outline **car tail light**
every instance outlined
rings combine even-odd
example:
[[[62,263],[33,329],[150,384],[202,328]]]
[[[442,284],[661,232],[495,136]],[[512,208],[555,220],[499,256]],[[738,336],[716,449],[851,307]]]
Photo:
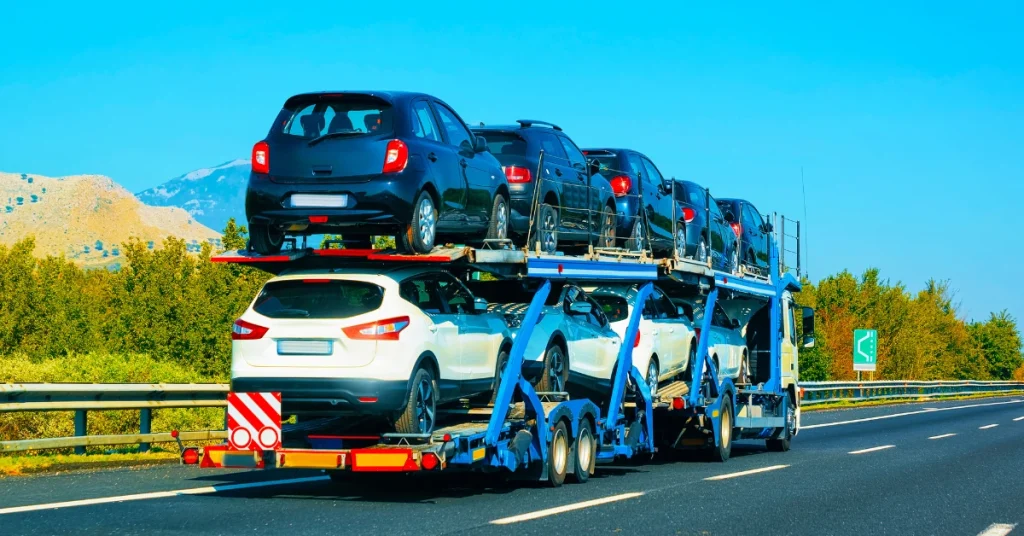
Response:
[[[260,141],[255,144],[252,151],[251,166],[252,172],[265,174],[269,173],[269,145],[264,141]]]
[[[409,316],[403,316],[347,327],[342,330],[345,335],[351,339],[356,340],[399,340],[400,332],[409,325],[410,321]]]
[[[268,330],[268,328],[260,326],[239,319],[233,324],[232,331],[232,340],[257,340],[262,338]]]
[[[693,221],[695,217],[695,213],[694,209],[685,206],[682,210],[683,219],[685,223],[689,223]]]
[[[701,333],[701,328],[694,328],[695,335],[698,343],[699,344]]]
[[[382,173],[394,173],[403,171],[406,167],[408,163],[408,147],[402,140],[394,139],[387,144],[384,164],[382,169]]]
[[[315,224],[320,224],[327,223],[328,217],[325,215],[317,215],[313,216],[309,216],[309,222]]]
[[[638,330],[637,332],[634,341],[633,347],[636,348],[639,346],[641,338],[640,332]]]
[[[613,178],[610,182],[612,188],[615,196],[619,197],[627,195],[631,191],[632,182],[629,176],[621,175]]]
[[[742,225],[738,222],[732,222],[731,221],[730,226],[736,237],[738,238],[741,236],[742,232]]]
[[[508,183],[529,183],[532,179],[532,175],[530,169],[525,167],[511,166],[505,166],[504,170]]]

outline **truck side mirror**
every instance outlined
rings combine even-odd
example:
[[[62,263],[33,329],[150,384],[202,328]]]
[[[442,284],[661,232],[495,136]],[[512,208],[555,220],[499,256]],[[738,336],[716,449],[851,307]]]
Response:
[[[802,309],[803,346],[806,348],[814,347],[815,342],[814,335],[814,310],[810,307],[804,306]]]

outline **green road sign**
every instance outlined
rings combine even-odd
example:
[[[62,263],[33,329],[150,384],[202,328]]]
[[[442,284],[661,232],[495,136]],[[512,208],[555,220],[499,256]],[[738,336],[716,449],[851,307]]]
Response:
[[[877,330],[856,329],[854,332],[853,363],[853,367],[855,371],[875,371],[877,362]]]

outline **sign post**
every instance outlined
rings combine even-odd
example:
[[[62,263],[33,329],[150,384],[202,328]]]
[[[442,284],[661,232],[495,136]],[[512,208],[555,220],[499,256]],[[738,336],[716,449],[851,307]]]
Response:
[[[854,330],[853,345],[853,369],[857,372],[859,381],[861,371],[869,371],[873,373],[876,369],[877,359],[877,330],[857,329]]]

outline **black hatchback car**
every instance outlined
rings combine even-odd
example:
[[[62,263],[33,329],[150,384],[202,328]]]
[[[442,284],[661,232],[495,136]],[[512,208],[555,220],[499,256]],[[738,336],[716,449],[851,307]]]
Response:
[[[304,93],[288,98],[265,139],[252,148],[252,169],[245,202],[252,248],[262,255],[280,251],[286,234],[342,233],[349,246],[368,248],[371,235],[395,235],[399,249],[411,253],[425,253],[448,237],[474,241],[508,238],[509,204],[508,183],[496,158],[488,152],[486,141],[472,134],[454,110],[440,99],[426,94],[403,92],[343,92]]]
[[[650,159],[641,153],[628,149],[593,148],[582,151],[586,156],[600,165],[600,174],[609,180],[616,200],[618,217],[616,234],[621,244],[631,251],[639,251],[647,249],[670,256],[674,253],[681,258],[686,256],[685,224],[682,207],[678,202],[673,207],[672,189],[673,179],[666,180]]]
[[[518,120],[517,125],[487,126],[473,127],[474,133],[485,137],[490,150],[501,164],[511,192],[511,214],[512,232],[520,236],[532,232],[530,248],[540,247],[543,252],[554,253],[560,243],[592,243],[601,247],[614,247],[617,217],[615,199],[609,182],[598,173],[598,167],[589,161],[573,141],[556,125],[536,120]],[[531,217],[535,198],[537,202],[536,228],[530,231]],[[544,150],[544,177],[537,177],[540,154]],[[536,184],[541,184],[541,191],[535,195]]]
[[[717,270],[732,272],[738,267],[738,253],[736,236],[730,228],[723,212],[715,200],[704,187],[689,181],[677,181],[675,192],[677,199],[683,204],[687,256],[704,263],[710,256],[712,267]]]
[[[758,268],[766,268],[769,264],[769,252],[768,248],[769,236],[773,229],[772,225],[766,220],[762,216],[753,204],[748,201],[740,199],[718,199],[717,202],[735,234],[740,241],[740,262]]]

